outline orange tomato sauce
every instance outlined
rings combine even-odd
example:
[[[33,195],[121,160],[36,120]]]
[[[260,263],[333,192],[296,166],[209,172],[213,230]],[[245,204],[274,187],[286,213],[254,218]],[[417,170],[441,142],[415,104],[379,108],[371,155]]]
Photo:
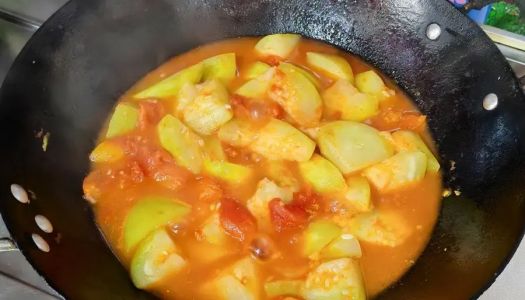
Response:
[[[112,140],[126,150],[127,155],[116,163],[95,163],[84,184],[84,189],[93,202],[96,220],[112,249],[125,266],[129,267],[133,252],[127,252],[123,244],[123,224],[129,209],[142,197],[153,194],[182,200],[192,205],[191,219],[180,226],[170,227],[170,235],[186,256],[191,267],[181,273],[164,280],[151,289],[154,294],[166,299],[201,299],[196,296],[202,283],[212,278],[232,262],[250,254],[250,242],[246,239],[242,242],[231,238],[228,255],[213,261],[216,251],[202,245],[199,241],[199,224],[208,217],[218,202],[225,198],[235,199],[242,204],[254,193],[258,181],[265,177],[259,162],[248,150],[223,145],[230,161],[252,166],[256,173],[248,183],[233,188],[216,179],[203,175],[196,176],[174,163],[167,152],[163,150],[156,135],[156,124],[162,114],[172,113],[174,101],[164,100],[159,102],[151,109],[142,111],[140,128]],[[421,182],[398,191],[382,195],[372,187],[372,200],[375,208],[393,211],[401,215],[412,230],[406,241],[395,247],[380,246],[361,241],[362,255],[360,262],[368,297],[373,297],[400,278],[415,262],[427,243],[438,215],[441,196],[441,178],[439,174],[427,174]],[[260,60],[272,64],[276,63],[270,59],[260,59],[253,49],[258,39],[253,38],[239,38],[214,43],[194,49],[171,59],[147,75],[121,97],[118,101],[141,104],[131,96],[169,75],[209,57],[228,52],[236,52],[238,75],[228,86],[228,91],[233,91],[246,81],[243,75],[250,63]],[[250,232],[251,237],[267,236],[281,255],[261,263],[261,282],[271,278],[279,278],[283,273],[303,279],[310,267],[309,259],[304,257],[299,250],[301,228],[283,232]],[[431,138],[426,128],[425,117],[420,114],[409,99],[402,91],[383,76],[388,87],[396,93],[380,104],[380,113],[364,122],[380,130],[410,129],[420,133],[428,145],[433,148]],[[315,51],[340,55],[349,61],[355,74],[374,69],[356,56],[319,42],[303,39],[297,48],[287,60],[308,70],[306,51]],[[334,81],[328,77],[311,70],[321,83],[321,89],[329,87]],[[289,162],[289,169],[301,180],[295,162]],[[322,196],[305,193],[306,197],[318,198],[310,201],[323,201]],[[161,182],[155,180],[156,176],[167,176],[168,180]],[[321,209],[316,212],[317,216],[330,213]]]

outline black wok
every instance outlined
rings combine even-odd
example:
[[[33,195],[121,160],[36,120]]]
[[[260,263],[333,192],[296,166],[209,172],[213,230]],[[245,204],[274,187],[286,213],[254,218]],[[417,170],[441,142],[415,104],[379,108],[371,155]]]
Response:
[[[92,0],[88,1],[74,0],[63,7],[35,34],[16,60],[3,85],[0,97],[0,212],[17,246],[50,285],[68,299],[147,299],[151,296],[134,288],[125,270],[107,247],[93,220],[90,207],[82,198],[82,181],[89,168],[88,154],[95,144],[100,129],[118,97],[139,78],[169,58],[199,45],[224,38],[280,32],[295,32],[311,38],[322,40],[360,56],[389,75],[413,98],[423,113],[427,114],[431,130],[438,144],[446,185],[462,193],[444,199],[440,217],[428,247],[410,271],[397,283],[378,297],[385,299],[466,299],[477,296],[490,285],[509,259],[522,236],[525,220],[525,180],[523,164],[525,157],[525,99],[509,66],[481,30],[445,1],[435,0],[360,0],[356,1],[328,0],[266,0],[262,1],[232,0]],[[35,214],[43,214],[50,219],[56,230],[51,234],[40,233],[50,244],[51,251],[47,254],[37,249],[30,234],[39,231],[33,220]],[[29,205],[15,201],[8,188],[14,182],[35,193],[36,197]],[[497,95],[498,105],[492,110],[483,109],[483,98],[491,92]],[[442,33],[435,41],[427,38],[427,26],[432,23],[439,24]],[[42,140],[34,136],[40,129],[51,134],[46,152],[41,149]]]

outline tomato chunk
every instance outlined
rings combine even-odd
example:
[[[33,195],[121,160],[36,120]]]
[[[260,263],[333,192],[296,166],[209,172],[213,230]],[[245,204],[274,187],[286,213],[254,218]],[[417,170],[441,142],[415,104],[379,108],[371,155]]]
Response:
[[[142,101],[139,105],[140,109],[139,116],[139,129],[143,130],[157,124],[160,120],[166,113],[164,107],[157,101]]]
[[[388,131],[397,130],[401,129],[421,132],[424,128],[426,120],[426,116],[422,115],[418,112],[410,111],[403,111],[391,109],[387,109],[380,112],[380,113],[371,119],[373,126],[379,130]]]
[[[242,242],[255,234],[257,229],[256,221],[253,215],[249,211],[249,210],[240,203],[234,200],[227,198],[223,198],[221,201],[221,205],[219,211],[221,225],[228,235]]]
[[[318,195],[310,189],[304,189],[300,191],[295,193],[291,204],[302,208],[311,215],[312,215],[321,210],[321,199],[319,195]]]
[[[271,221],[274,227],[277,232],[281,232],[290,229],[299,228],[305,225],[308,221],[309,215],[307,211],[302,207],[298,205],[293,203],[293,202],[287,205],[283,203],[282,199],[275,198],[269,202],[270,215]]]

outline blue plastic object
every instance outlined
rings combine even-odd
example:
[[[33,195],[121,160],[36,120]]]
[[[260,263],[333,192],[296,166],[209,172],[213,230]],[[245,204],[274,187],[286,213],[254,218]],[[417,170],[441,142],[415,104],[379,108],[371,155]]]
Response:
[[[479,10],[474,9],[470,10],[467,14],[467,16],[477,23],[480,24],[485,24],[486,21],[490,11],[492,4],[486,6]],[[462,7],[470,1],[468,0],[449,0],[454,6],[459,8]]]

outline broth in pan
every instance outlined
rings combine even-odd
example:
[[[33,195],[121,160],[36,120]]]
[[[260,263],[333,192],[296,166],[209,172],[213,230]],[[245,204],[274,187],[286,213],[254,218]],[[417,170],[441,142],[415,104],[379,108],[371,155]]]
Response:
[[[147,75],[121,97],[91,156],[92,170],[84,182],[85,197],[93,204],[97,222],[111,247],[129,271],[134,284],[164,299],[204,299],[227,300],[276,299],[363,299],[375,296],[402,276],[415,262],[427,243],[437,218],[441,196],[440,166],[434,154],[435,146],[427,130],[426,120],[406,95],[382,75],[358,58],[328,45],[289,34],[279,34],[258,38],[237,38],[199,47],[170,60]]]

